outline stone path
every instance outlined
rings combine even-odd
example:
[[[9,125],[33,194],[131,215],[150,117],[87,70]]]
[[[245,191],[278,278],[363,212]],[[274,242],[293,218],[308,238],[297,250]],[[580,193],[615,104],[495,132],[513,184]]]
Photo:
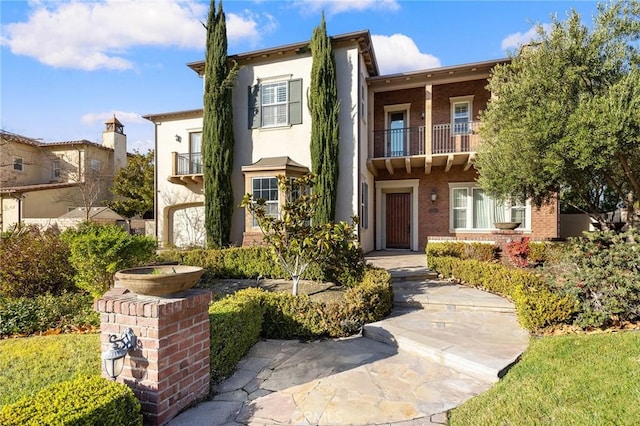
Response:
[[[217,387],[213,400],[204,402],[184,412],[170,422],[170,426],[195,425],[423,425],[447,424],[446,411],[491,387],[507,367],[515,361],[528,344],[528,333],[518,326],[512,305],[501,298],[481,291],[436,280],[426,268],[423,254],[374,253],[368,260],[379,266],[387,268],[393,275],[396,307],[393,315],[382,321],[365,326],[363,336],[342,339],[308,342],[270,340],[258,342],[240,363],[235,374]]]

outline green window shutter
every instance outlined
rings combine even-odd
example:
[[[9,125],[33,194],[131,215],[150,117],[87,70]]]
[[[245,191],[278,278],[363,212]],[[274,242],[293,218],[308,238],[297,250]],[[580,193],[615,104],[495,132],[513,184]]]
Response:
[[[298,124],[302,124],[302,79],[298,79],[289,81],[289,124],[293,125]]]
[[[251,129],[260,128],[261,126],[260,99],[260,84],[248,87],[248,127]]]

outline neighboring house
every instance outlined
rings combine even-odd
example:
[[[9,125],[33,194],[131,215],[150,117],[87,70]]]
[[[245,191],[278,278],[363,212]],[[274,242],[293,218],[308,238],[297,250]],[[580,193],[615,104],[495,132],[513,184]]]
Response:
[[[479,112],[485,107],[491,95],[486,89],[490,68],[506,60],[493,61],[383,76],[379,73],[369,31],[331,36],[336,62],[340,117],[339,175],[336,220],[348,220],[354,215],[360,216],[358,236],[365,251],[391,249],[423,250],[428,239],[453,238],[500,241],[524,235],[536,240],[558,237],[558,210],[556,204],[537,210],[528,203],[510,206],[496,205],[476,184],[477,173],[473,166],[476,148],[480,142],[477,132]],[[277,189],[275,177],[280,174],[296,176],[308,171],[311,165],[310,148],[311,120],[307,105],[312,59],[307,42],[229,56],[241,66],[233,92],[235,151],[232,181],[235,201],[238,205],[246,192],[267,200],[268,209],[276,216],[282,198]],[[202,109],[147,115],[156,127],[156,235],[162,245],[190,246],[204,244],[203,181],[201,155]],[[260,232],[250,214],[238,207],[233,214],[232,241],[236,244],[252,244],[260,239]],[[494,222],[521,221],[521,227],[514,232],[495,229]],[[204,74],[204,61],[188,64],[201,78]]]
[[[99,205],[112,198],[110,190],[115,173],[127,164],[126,137],[123,131],[123,125],[114,117],[105,123],[102,145],[84,140],[46,143],[34,139],[0,130],[0,228],[4,231],[23,220],[31,218],[56,218],[78,207],[84,208]]]

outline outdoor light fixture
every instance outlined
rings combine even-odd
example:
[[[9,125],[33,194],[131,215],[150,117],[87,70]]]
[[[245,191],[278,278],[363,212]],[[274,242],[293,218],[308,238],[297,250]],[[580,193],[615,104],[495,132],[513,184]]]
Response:
[[[181,136],[176,134],[175,136],[175,140],[178,142],[181,142],[182,141],[182,137]]]
[[[110,378],[114,381],[121,373],[124,366],[124,360],[128,352],[137,346],[137,337],[131,328],[127,328],[118,339],[116,335],[109,335],[109,342],[112,345],[110,349],[102,353],[103,364],[105,371]]]
[[[437,199],[437,193],[435,189],[436,188],[432,189],[431,194],[431,200],[433,204]]]

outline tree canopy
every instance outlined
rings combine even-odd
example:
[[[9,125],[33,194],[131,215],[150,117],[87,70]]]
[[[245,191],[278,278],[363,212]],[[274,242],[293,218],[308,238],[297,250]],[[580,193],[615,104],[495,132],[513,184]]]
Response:
[[[481,133],[483,144],[479,150],[476,166],[480,173],[479,182],[488,193],[499,199],[531,198],[538,206],[560,194],[562,202],[590,215],[604,225],[608,219],[602,214],[619,206],[626,207],[633,217],[633,208],[640,198],[640,34],[640,3],[636,0],[598,4],[598,12],[592,26],[585,25],[577,12],[571,11],[564,22],[553,17],[550,31],[538,25],[538,40],[521,48],[509,63],[495,67],[489,81],[492,98],[481,116]]]
[[[146,218],[153,217],[154,199],[154,151],[150,150],[145,154],[136,152],[128,158],[127,166],[121,169],[116,173],[111,191],[117,198],[108,204],[111,209],[123,216],[129,218],[139,215],[141,217]]]

